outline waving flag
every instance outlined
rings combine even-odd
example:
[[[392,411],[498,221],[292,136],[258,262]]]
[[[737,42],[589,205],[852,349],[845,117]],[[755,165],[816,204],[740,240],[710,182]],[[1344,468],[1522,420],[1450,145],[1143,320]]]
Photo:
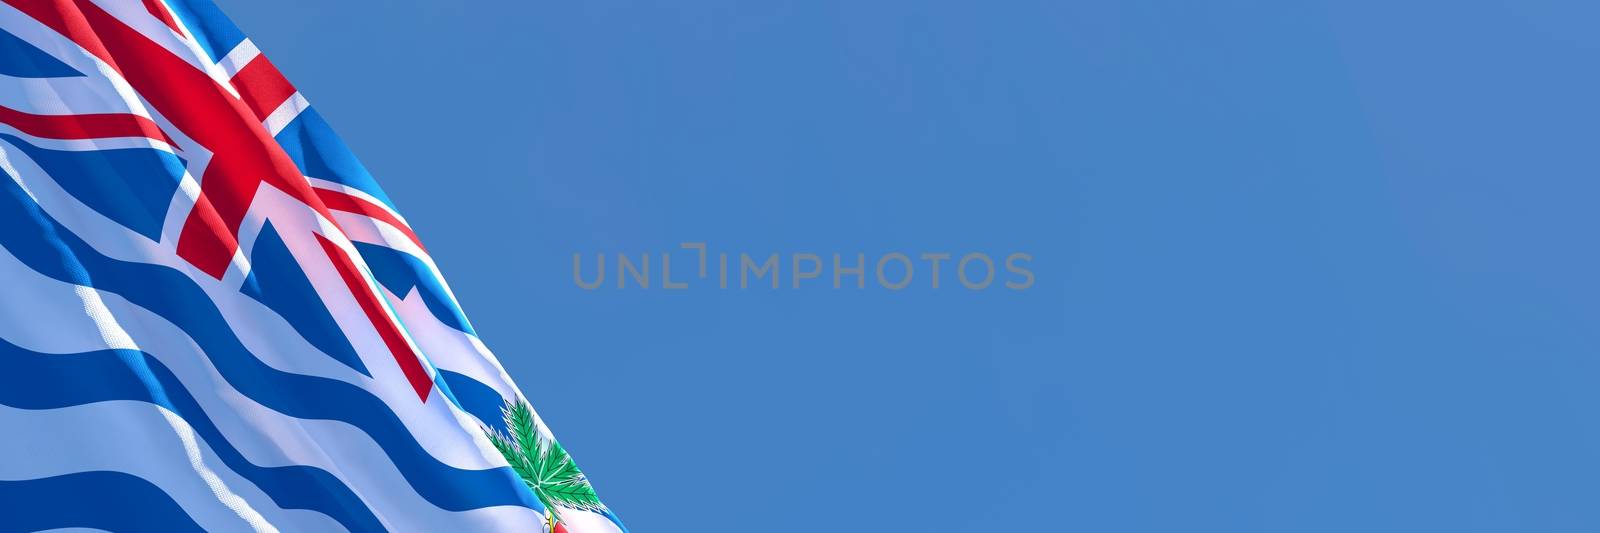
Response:
[[[0,530],[93,527],[106,530],[477,531],[624,531],[467,321],[422,243],[379,186],[305,99],[209,0],[0,0],[0,225],[0,513]]]

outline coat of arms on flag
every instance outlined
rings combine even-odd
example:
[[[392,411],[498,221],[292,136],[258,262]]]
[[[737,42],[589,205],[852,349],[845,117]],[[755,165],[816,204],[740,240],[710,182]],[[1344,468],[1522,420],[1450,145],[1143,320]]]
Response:
[[[0,401],[0,529],[395,531],[626,531],[474,331],[420,239],[371,176],[305,98],[209,0],[0,0],[0,228]]]

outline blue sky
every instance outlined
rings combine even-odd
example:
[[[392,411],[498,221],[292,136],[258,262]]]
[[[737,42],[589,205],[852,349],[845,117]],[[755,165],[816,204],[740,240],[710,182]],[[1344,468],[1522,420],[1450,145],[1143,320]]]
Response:
[[[1600,526],[1600,332],[1600,249],[1592,244],[1600,223],[1595,5],[1571,0],[1472,2],[1216,1],[421,2],[218,2],[328,118],[376,175],[431,249],[480,333],[633,531],[659,531],[1591,531]],[[572,253],[660,253],[689,240],[746,253],[1029,252],[1037,283],[1025,291],[943,288],[754,290],[581,290],[571,282]]]

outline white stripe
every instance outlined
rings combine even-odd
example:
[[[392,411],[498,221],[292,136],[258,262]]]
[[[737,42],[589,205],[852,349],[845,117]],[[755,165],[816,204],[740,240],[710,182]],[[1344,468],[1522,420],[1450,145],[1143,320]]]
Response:
[[[276,137],[280,132],[306,109],[311,106],[301,93],[297,91],[271,112],[262,122],[271,136]]]
[[[105,78],[92,75],[87,76],[54,78],[24,78],[0,75],[0,105],[26,113],[40,115],[97,114],[137,114],[148,117],[148,113],[135,113],[118,92],[116,87]]]
[[[380,245],[406,253],[418,259],[427,267],[429,273],[438,283],[452,303],[457,302],[456,297],[443,276],[439,268],[430,255],[398,228],[383,220],[372,218],[362,214],[339,211],[333,211],[334,217],[349,238],[354,241]]]
[[[266,407],[233,389],[211,364],[209,359],[178,327],[114,294],[52,280],[26,267],[0,247],[0,270],[11,298],[0,300],[0,315],[11,318],[0,322],[0,338],[27,350],[45,353],[80,353],[113,347],[139,349],[155,357],[174,374],[226,439],[252,463],[261,466],[306,465],[322,469],[342,480],[392,527],[401,524],[425,530],[439,530],[448,524],[479,524],[468,531],[497,524],[528,524],[538,513],[519,507],[498,507],[451,513],[437,508],[417,495],[380,448],[363,431],[341,422],[292,418]],[[105,319],[90,318],[78,297],[86,292],[94,295],[95,316],[112,317],[123,336],[108,342],[100,340]],[[499,457],[479,435],[475,442],[457,445]],[[454,420],[430,429],[444,434],[458,431]],[[484,461],[478,468],[503,466],[503,462]],[[435,398],[435,404],[449,405]]]
[[[418,340],[421,347],[436,367],[465,375],[493,388],[504,398],[517,398],[516,390],[506,372],[491,356],[485,357],[486,349],[475,337],[439,322],[423,301],[418,291],[414,289],[401,298],[385,289],[384,293],[392,302],[398,313]]]
[[[363,214],[337,210],[330,210],[334,216],[334,220],[352,241],[383,246],[408,254],[420,260],[437,276],[437,268],[428,254],[414,242],[400,229],[385,221],[367,216]]]
[[[365,191],[339,183],[313,177],[306,176],[307,181],[315,188],[332,190],[363,199],[380,208],[401,222],[409,227],[409,222],[398,212],[390,207],[383,201]]]
[[[210,531],[240,530],[277,531],[275,524],[294,530],[330,530],[338,525],[319,513],[279,508],[259,489],[223,465],[210,446],[198,437],[185,421],[156,404],[119,400],[45,410],[27,410],[0,406],[0,427],[6,428],[7,436],[0,440],[0,454],[6,457],[27,457],[22,460],[0,462],[0,480],[29,480],[89,471],[114,471],[136,476],[152,483],[174,500],[196,523]]]
[[[117,137],[82,139],[58,139],[39,137],[23,132],[8,124],[0,123],[0,133],[18,137],[39,148],[60,151],[89,151],[123,149],[137,149],[142,148],[159,150],[170,153],[175,153],[172,147],[165,142],[144,137]]]
[[[587,533],[622,533],[621,529],[607,517],[598,513],[582,510],[563,508],[556,508],[565,526],[570,532]]]
[[[230,79],[257,57],[261,55],[260,51],[251,40],[245,39],[216,63]]]

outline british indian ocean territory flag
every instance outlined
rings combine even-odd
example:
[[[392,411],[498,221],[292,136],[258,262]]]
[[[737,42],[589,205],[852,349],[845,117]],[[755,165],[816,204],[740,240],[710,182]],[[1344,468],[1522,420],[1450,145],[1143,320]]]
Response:
[[[625,531],[473,330],[420,240],[374,180],[300,93],[209,0],[0,0],[0,287],[0,531],[87,528],[117,531]]]

